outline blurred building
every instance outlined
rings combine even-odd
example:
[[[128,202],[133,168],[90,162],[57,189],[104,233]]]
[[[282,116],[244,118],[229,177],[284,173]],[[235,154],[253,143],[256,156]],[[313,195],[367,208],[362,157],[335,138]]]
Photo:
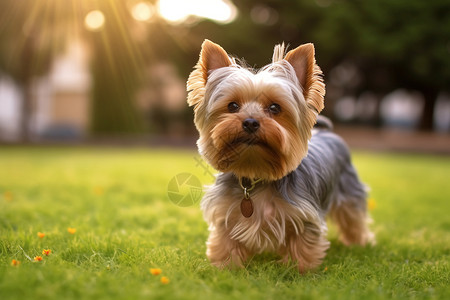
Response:
[[[90,111],[92,78],[89,67],[89,54],[86,48],[80,41],[72,40],[64,53],[55,58],[49,73],[45,76],[34,79],[32,90],[33,110],[30,123],[31,127],[32,139],[36,141],[45,140],[79,140],[88,135],[92,115]],[[145,68],[144,81],[136,92],[135,101],[137,107],[153,133],[162,134],[175,133],[185,133],[186,113],[187,110],[185,80],[178,75],[176,67],[171,62],[161,62]],[[22,97],[21,90],[12,79],[5,76],[0,76],[0,140],[13,142],[19,140],[21,135],[20,129]],[[189,125],[193,120],[189,120]]]
[[[91,81],[86,50],[80,42],[75,41],[70,44],[65,54],[55,59],[53,67],[47,79],[38,88],[36,111],[36,129],[38,134],[45,137],[73,138],[80,137],[86,134],[89,124],[89,94]]]
[[[398,89],[390,93],[383,98],[381,103],[380,110],[381,117],[384,125],[389,127],[410,129],[414,129],[418,128],[423,110],[425,100],[421,94],[417,92],[410,92],[402,89]]]
[[[20,119],[20,106],[21,94],[20,90],[11,78],[0,73],[0,140],[13,140],[17,139],[19,135]]]
[[[91,81],[88,64],[88,54],[80,41],[71,41],[64,54],[57,56],[48,75],[35,79],[32,86],[33,108],[33,113],[31,117],[31,130],[33,139],[51,138],[62,139],[73,139],[82,137],[86,134],[89,123],[89,94]],[[0,79],[0,139],[14,141],[20,138],[20,125],[22,98],[20,89],[10,78],[3,76]]]

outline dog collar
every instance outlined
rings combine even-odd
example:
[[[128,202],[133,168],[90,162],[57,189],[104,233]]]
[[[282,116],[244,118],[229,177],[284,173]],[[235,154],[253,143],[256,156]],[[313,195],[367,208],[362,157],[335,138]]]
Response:
[[[255,188],[256,184],[262,181],[262,179],[261,178],[257,179],[252,179],[244,177],[240,177],[239,179],[239,183],[244,193],[244,197],[241,202],[240,209],[241,207],[241,212],[244,217],[248,218],[252,216],[254,210],[253,206],[253,202],[251,198],[250,197],[250,191],[251,191]]]

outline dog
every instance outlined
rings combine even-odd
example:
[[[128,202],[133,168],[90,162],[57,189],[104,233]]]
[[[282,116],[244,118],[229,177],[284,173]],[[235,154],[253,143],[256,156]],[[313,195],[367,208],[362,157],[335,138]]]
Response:
[[[194,122],[199,134],[197,144],[199,152],[210,165],[220,172],[214,184],[206,191],[200,205],[210,232],[207,242],[207,256],[212,264],[218,267],[243,267],[248,259],[257,253],[272,252],[279,254],[283,263],[295,263],[301,273],[320,266],[330,244],[326,237],[327,231],[326,215],[338,225],[341,243],[363,245],[374,242],[374,236],[368,228],[367,197],[366,186],[361,183],[351,161],[348,147],[340,137],[333,133],[331,121],[319,115],[324,106],[325,87],[322,71],[316,63],[314,44],[304,44],[286,53],[284,43],[275,46],[271,64],[257,70],[247,67],[244,63],[231,56],[218,44],[205,40],[202,45],[199,60],[187,80],[188,104],[194,108]]]

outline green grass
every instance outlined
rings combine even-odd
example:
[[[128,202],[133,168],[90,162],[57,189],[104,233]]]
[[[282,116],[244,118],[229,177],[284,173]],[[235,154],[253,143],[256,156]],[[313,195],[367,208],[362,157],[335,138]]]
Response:
[[[373,248],[345,247],[337,241],[335,229],[330,230],[331,247],[322,266],[313,272],[301,275],[294,269],[277,264],[275,257],[269,255],[257,256],[245,270],[221,271],[211,267],[205,257],[205,241],[207,237],[207,227],[203,220],[199,206],[181,207],[174,205],[167,196],[167,184],[177,173],[190,172],[197,176],[204,185],[213,181],[196,162],[197,154],[193,151],[169,150],[89,148],[40,148],[8,147],[0,150],[0,299],[278,299],[448,299],[450,295],[449,281],[450,235],[450,183],[449,179],[450,157],[436,157],[421,155],[355,153],[354,161],[364,182],[370,185],[375,207],[371,212],[378,243]],[[52,254],[39,263],[28,260],[42,254],[42,249],[52,249]],[[162,268],[162,275],[154,276],[148,272],[151,267]],[[161,276],[167,276],[171,281],[166,286],[160,283]],[[13,258],[22,262],[16,268],[10,264]],[[67,233],[67,227],[77,228],[75,234]],[[37,236],[37,231],[47,234],[42,239]]]

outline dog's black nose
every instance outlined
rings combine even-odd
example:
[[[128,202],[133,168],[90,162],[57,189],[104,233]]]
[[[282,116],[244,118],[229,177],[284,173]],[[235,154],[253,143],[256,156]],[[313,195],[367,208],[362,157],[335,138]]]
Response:
[[[244,120],[242,124],[243,125],[243,129],[248,133],[253,133],[257,131],[260,126],[260,123],[256,120],[252,118],[248,118]]]

